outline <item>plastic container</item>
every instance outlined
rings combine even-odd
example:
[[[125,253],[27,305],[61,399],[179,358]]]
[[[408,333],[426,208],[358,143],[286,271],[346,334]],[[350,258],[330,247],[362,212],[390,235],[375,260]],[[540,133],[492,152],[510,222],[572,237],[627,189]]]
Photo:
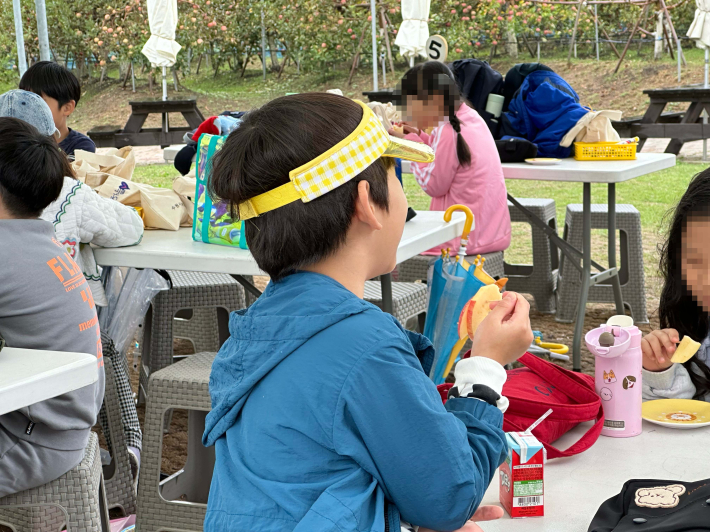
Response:
[[[505,99],[503,96],[495,94],[489,94],[486,106],[485,111],[493,115],[495,118],[499,118],[502,113],[502,111]]]
[[[631,437],[640,434],[642,430],[642,370],[641,333],[636,326],[621,327],[607,324],[589,332],[585,337],[585,342],[588,348],[595,356],[595,389],[602,399],[605,419],[601,434],[610,437]],[[615,337],[614,345],[609,347],[599,346],[599,336],[605,332],[612,332]]]
[[[636,160],[638,143],[629,143],[625,144],[600,142],[602,143],[588,143],[574,142],[575,152],[574,159],[584,161],[609,160]]]

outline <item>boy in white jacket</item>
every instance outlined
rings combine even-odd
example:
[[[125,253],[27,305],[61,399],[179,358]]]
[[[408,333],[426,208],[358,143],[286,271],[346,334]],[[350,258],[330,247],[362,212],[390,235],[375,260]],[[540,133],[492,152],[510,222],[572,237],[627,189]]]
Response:
[[[100,279],[100,270],[96,263],[90,244],[106,247],[118,247],[134,245],[141,241],[143,233],[143,221],[135,210],[108,198],[101,197],[87,185],[70,176],[65,176],[61,192],[56,200],[44,209],[39,218],[53,224],[56,239],[82,270],[93,295],[94,303],[100,307],[108,304]],[[33,93],[21,90],[12,90],[0,96],[0,116],[14,117],[33,125],[40,133],[57,138],[57,132],[50,109],[41,97]],[[123,425],[133,466],[137,475],[142,439],[142,434],[136,412],[135,403],[128,375],[120,369],[124,367],[117,359],[114,364],[119,392]],[[115,350],[104,347],[105,353],[110,356]]]

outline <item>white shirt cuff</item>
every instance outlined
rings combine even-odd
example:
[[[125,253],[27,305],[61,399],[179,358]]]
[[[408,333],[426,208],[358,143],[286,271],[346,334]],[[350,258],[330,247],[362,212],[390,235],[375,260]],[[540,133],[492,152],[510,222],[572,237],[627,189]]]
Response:
[[[458,389],[461,397],[467,396],[471,392],[473,385],[484,385],[490,388],[501,396],[497,403],[498,408],[503,412],[507,411],[508,403],[508,399],[502,395],[503,386],[507,379],[507,374],[502,365],[492,359],[476,356],[461,360],[457,364],[455,370],[455,385]]]

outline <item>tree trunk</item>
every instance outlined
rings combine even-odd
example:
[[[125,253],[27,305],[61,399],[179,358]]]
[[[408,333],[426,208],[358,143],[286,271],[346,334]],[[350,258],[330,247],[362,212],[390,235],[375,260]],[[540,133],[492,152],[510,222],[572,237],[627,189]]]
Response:
[[[273,35],[269,34],[267,40],[269,47],[269,52],[271,60],[272,67],[272,71],[277,72],[280,70],[280,64],[277,55],[278,52]]]
[[[518,44],[517,39],[513,25],[509,25],[506,31],[506,50],[509,56],[514,59],[518,59]]]
[[[199,76],[200,69],[204,55],[205,54],[201,53],[199,55],[198,63],[196,69],[196,76]]]

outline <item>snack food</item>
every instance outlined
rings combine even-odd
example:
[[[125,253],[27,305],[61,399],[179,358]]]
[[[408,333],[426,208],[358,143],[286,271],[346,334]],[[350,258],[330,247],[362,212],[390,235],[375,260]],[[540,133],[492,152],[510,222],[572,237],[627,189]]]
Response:
[[[471,299],[465,304],[460,315],[459,322],[459,338],[464,338],[467,336],[473,339],[476,330],[480,324],[490,311],[490,302],[502,300],[502,295],[499,288],[495,283],[481,287]]]
[[[671,360],[672,363],[683,363],[687,361],[695,355],[700,347],[700,343],[696,342],[686,335],[679,344]]]

